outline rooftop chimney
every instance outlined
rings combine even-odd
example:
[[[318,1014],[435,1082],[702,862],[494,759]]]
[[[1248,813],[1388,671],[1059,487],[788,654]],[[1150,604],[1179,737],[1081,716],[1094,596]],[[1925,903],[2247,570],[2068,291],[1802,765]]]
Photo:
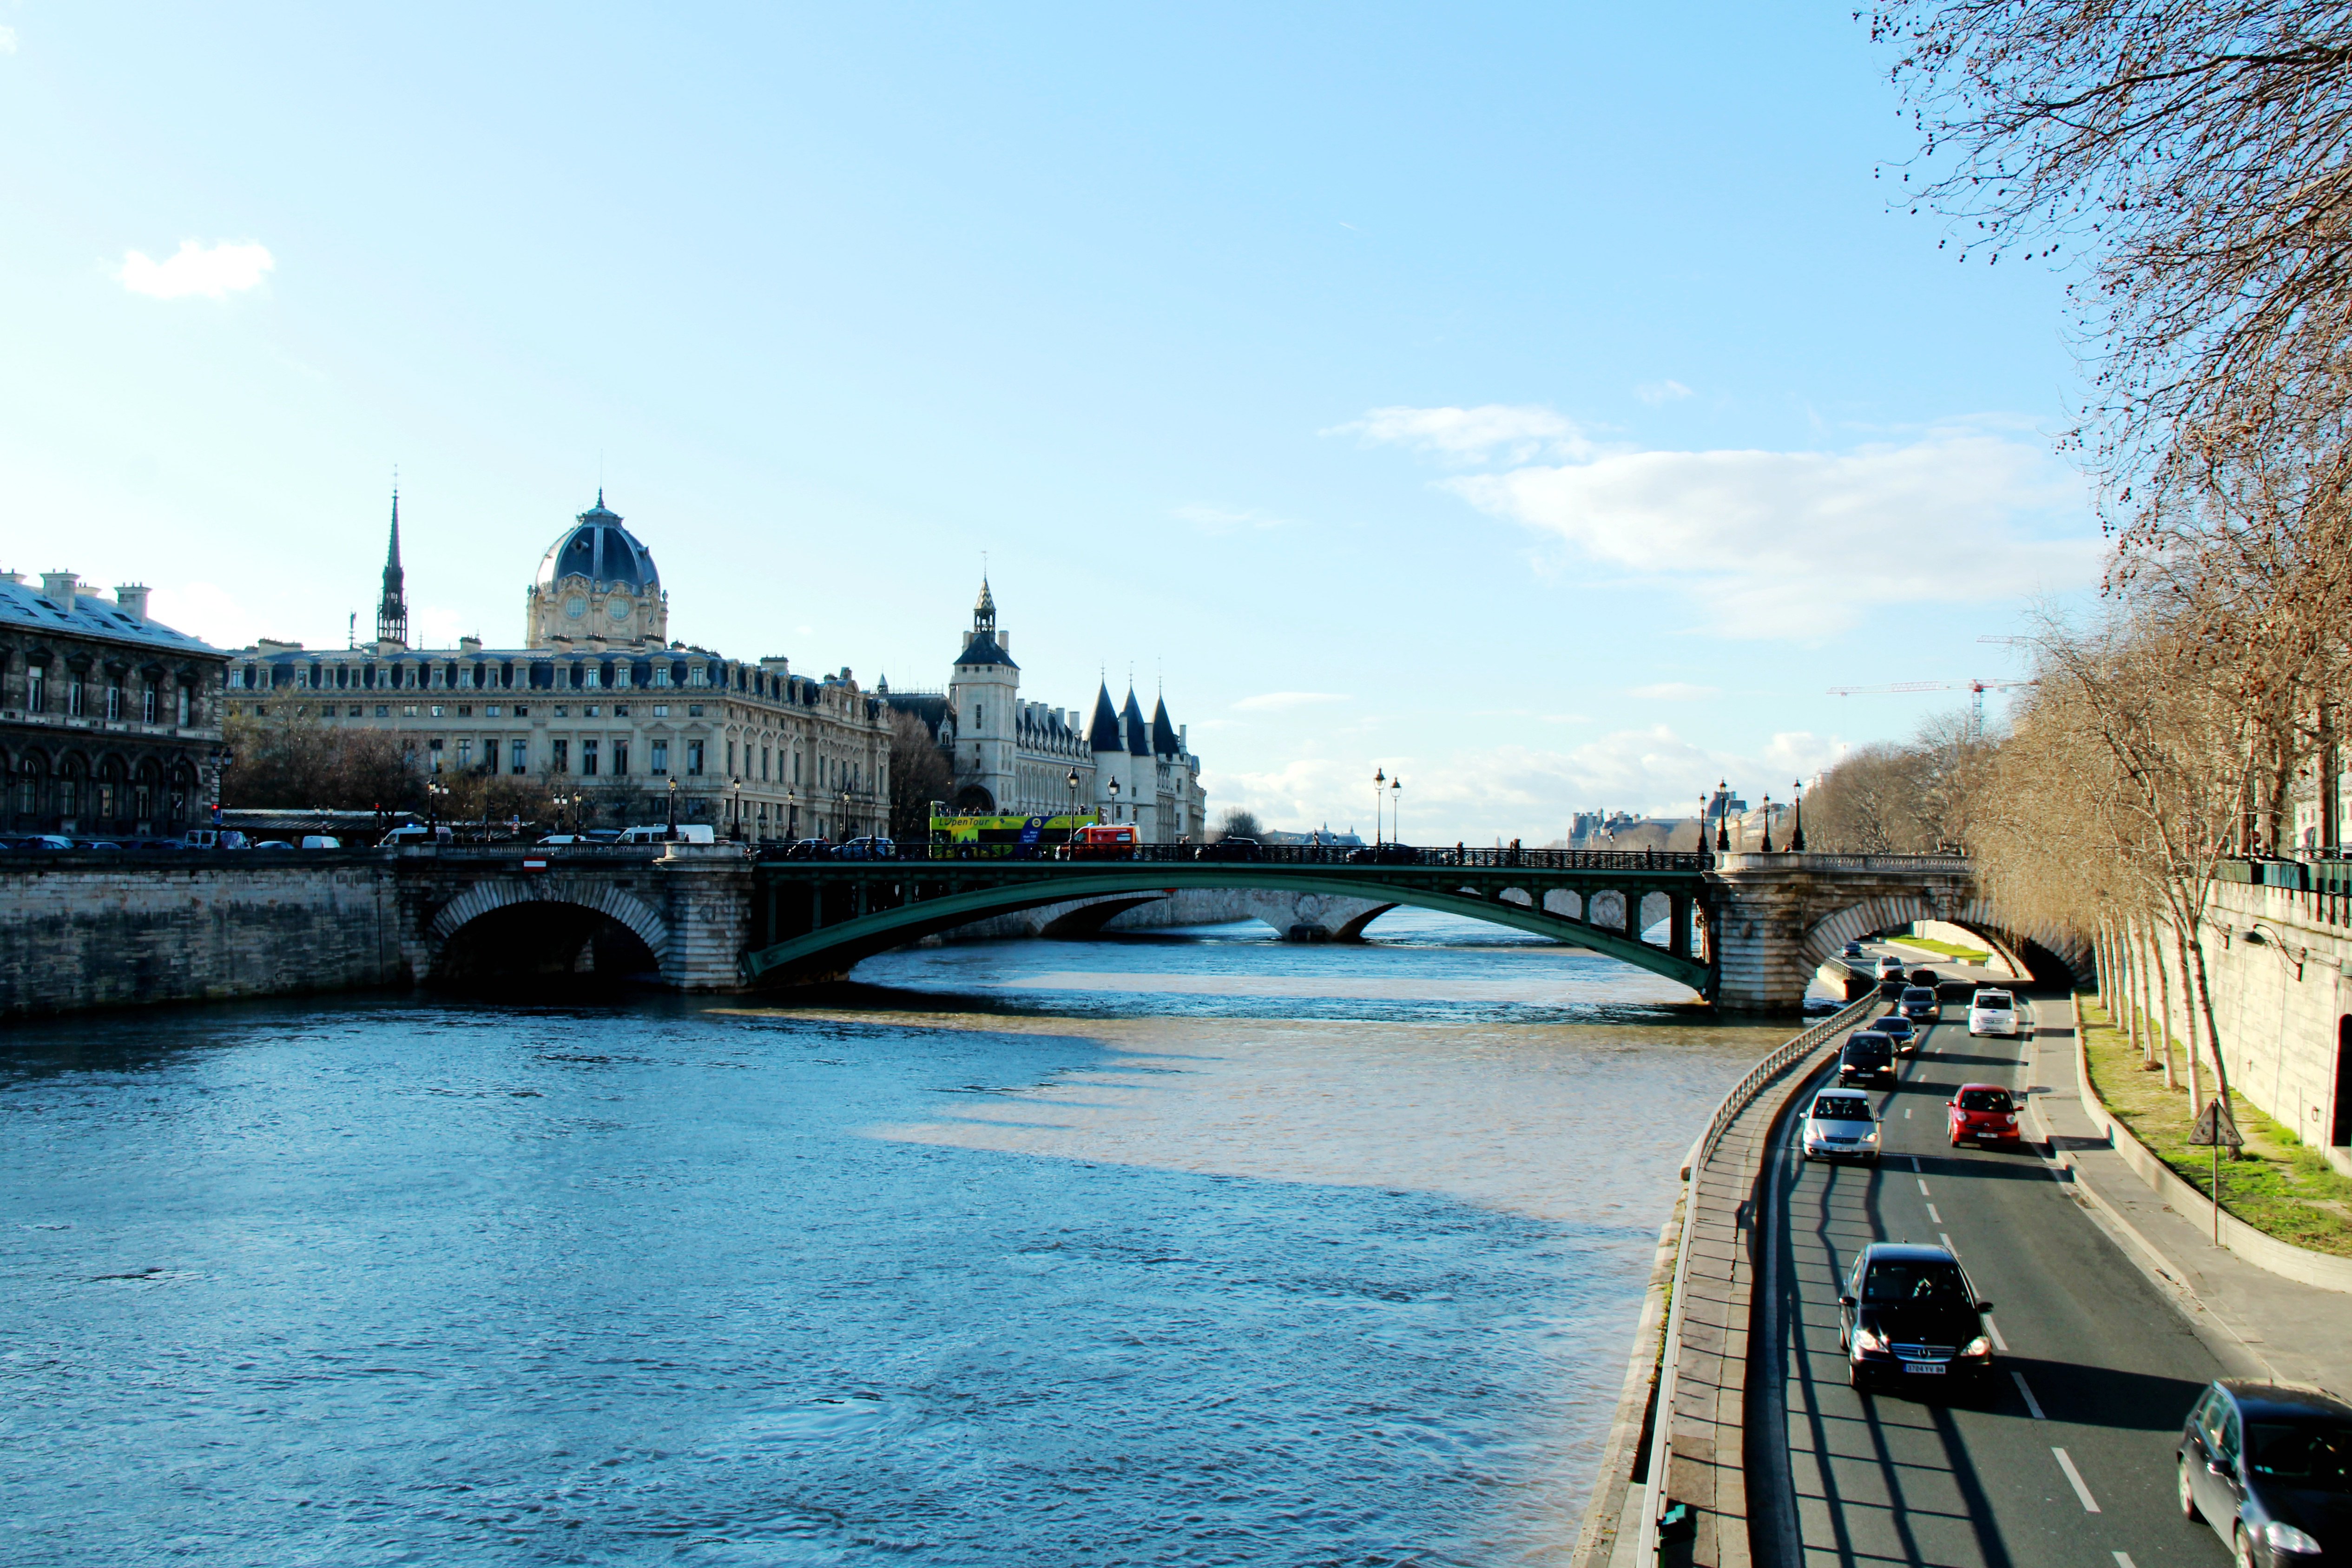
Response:
[[[62,608],[69,610],[73,608],[78,584],[76,574],[69,572],[44,572],[42,575],[42,595]]]
[[[145,584],[120,584],[115,590],[116,603],[121,613],[135,620],[144,622],[147,618],[147,605],[150,590]]]

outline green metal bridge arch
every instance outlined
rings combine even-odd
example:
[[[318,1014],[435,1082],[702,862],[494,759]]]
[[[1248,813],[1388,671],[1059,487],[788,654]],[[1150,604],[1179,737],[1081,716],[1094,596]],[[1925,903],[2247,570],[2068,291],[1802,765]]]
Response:
[[[1604,852],[1423,851],[1414,863],[1360,865],[1333,860],[1255,862],[1165,858],[1131,861],[765,861],[754,868],[754,932],[741,966],[746,982],[761,986],[836,976],[862,959],[976,921],[1069,900],[1202,889],[1313,893],[1418,907],[1496,923],[1593,950],[1712,995],[1713,968],[1696,950],[1693,917],[1706,900],[1701,856]],[[1622,925],[1605,926],[1544,909],[1549,893],[1570,890],[1586,916],[1600,893],[1619,893],[1628,912]],[[1669,900],[1668,946],[1642,941],[1641,904],[1654,892]],[[1525,905],[1502,895],[1515,889],[1529,899]]]

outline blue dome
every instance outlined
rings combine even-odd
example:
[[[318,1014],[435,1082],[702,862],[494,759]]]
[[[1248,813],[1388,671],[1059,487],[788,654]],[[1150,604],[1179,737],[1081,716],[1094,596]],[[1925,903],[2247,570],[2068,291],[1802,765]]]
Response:
[[[606,509],[600,490],[595,507],[577,516],[576,526],[559,539],[545,554],[535,580],[542,589],[565,577],[583,577],[601,584],[623,585],[639,593],[659,589],[657,571],[649,551],[623,526],[623,518]]]

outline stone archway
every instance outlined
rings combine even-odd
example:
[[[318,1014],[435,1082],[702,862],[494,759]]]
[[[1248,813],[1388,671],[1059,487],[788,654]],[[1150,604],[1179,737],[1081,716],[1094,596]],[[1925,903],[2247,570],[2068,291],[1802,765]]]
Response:
[[[632,892],[601,880],[553,877],[542,879],[498,878],[474,883],[440,908],[427,924],[424,978],[443,978],[488,968],[465,949],[467,928],[494,940],[530,940],[544,931],[549,942],[579,952],[596,937],[599,926],[607,921],[630,934],[650,955],[667,980],[673,960],[670,926],[661,914]],[[534,906],[547,917],[539,922],[527,920]]]
[[[1962,927],[1984,941],[2021,974],[2046,980],[2062,978],[2046,973],[2048,963],[2035,963],[2036,954],[2058,962],[2077,980],[2088,973],[2088,952],[2079,941],[2053,929],[2023,926],[2004,917],[1988,900],[1971,899],[1955,907],[1939,905],[1916,893],[1889,892],[1866,898],[1843,907],[1817,921],[1805,932],[1801,953],[1808,973],[1839,956],[1845,942],[1924,921],[1938,921]]]

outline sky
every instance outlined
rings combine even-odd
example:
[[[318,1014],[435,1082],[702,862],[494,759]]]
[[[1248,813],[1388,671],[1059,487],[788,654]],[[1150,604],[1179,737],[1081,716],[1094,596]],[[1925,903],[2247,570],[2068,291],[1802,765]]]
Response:
[[[908,689],[943,686],[985,570],[1032,700],[1086,708],[1098,680],[1164,698],[1200,756],[1213,813],[1245,805],[1273,826],[1370,827],[1373,773],[1388,773],[1407,840],[1552,840],[1580,809],[1685,815],[1719,778],[1755,800],[1967,699],[1966,691],[1831,696],[1831,687],[2006,679],[2031,606],[2093,590],[2102,551],[2086,485],[2053,450],[2084,381],[2056,271],[1958,261],[1942,220],[1903,205],[1910,140],[1880,53],[1846,6],[616,6],[198,7],[0,1],[0,568],[152,584],[155,616],[226,647],[267,636],[337,647],[373,603],[395,470],[415,636],[514,645],[538,560],[600,489],[657,559],[676,638]]]

